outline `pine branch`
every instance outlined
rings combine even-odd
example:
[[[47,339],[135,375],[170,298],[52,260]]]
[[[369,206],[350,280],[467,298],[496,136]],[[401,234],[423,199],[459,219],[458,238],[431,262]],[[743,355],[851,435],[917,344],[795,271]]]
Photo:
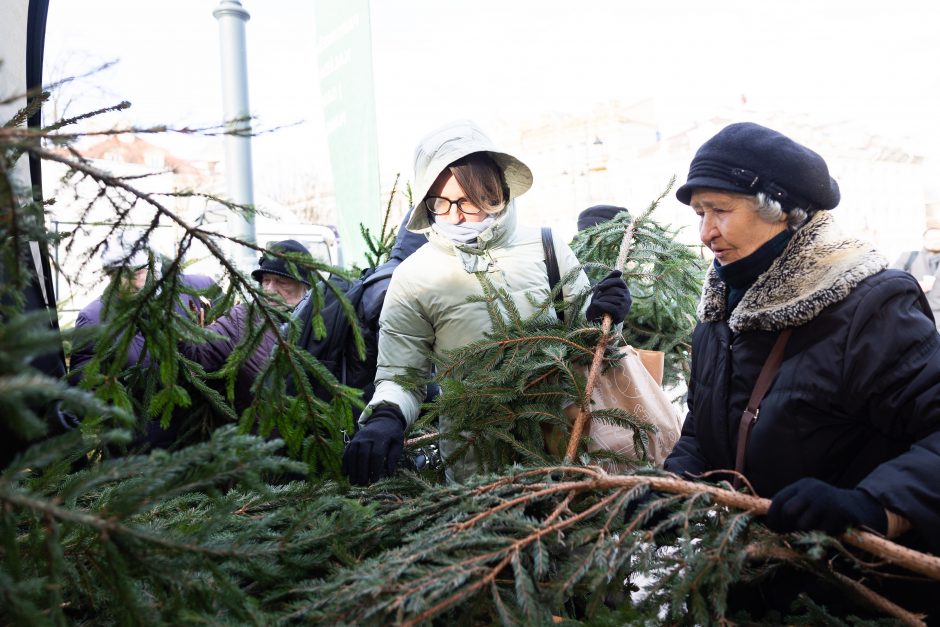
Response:
[[[722,488],[660,475],[613,476],[596,467],[567,466],[517,470],[505,476],[473,480],[468,487],[437,487],[414,499],[397,502],[393,514],[378,513],[375,530],[418,520],[420,528],[394,549],[377,554],[323,582],[313,582],[296,591],[299,598],[287,615],[292,619],[374,624],[392,621],[405,624],[442,620],[472,612],[476,620],[487,622],[517,615],[532,623],[534,607],[547,619],[549,613],[566,616],[565,604],[575,595],[590,593],[589,616],[601,610],[603,596],[616,589],[624,576],[638,568],[658,578],[646,599],[634,607],[643,616],[660,623],[665,599],[671,599],[666,617],[680,617],[691,611],[696,622],[721,621],[725,611],[725,596],[731,583],[760,575],[747,567],[750,558],[811,567],[807,572],[856,593],[863,589],[839,579],[819,558],[815,545],[803,552],[754,521],[766,507],[766,500]],[[623,512],[650,490],[670,493],[654,499],[623,522]],[[879,572],[841,553],[873,579]],[[664,513],[667,518],[646,529],[653,514]],[[367,606],[355,603],[365,595],[372,599]],[[650,540],[666,540],[665,552]],[[887,604],[878,610],[899,617]],[[763,548],[755,553],[755,537]],[[869,590],[869,601],[879,597]]]
[[[687,378],[690,355],[689,337],[696,321],[695,313],[704,275],[704,262],[691,248],[681,243],[676,229],[658,224],[651,215],[637,224],[630,251],[624,267],[623,277],[631,291],[633,306],[623,325],[622,333],[627,343],[638,348],[665,352],[664,385],[669,386]],[[572,248],[592,280],[598,281],[615,266],[625,229],[634,218],[629,212],[623,211],[612,219],[588,228],[578,234],[572,242]],[[660,202],[664,194],[652,204]]]
[[[897,618],[901,624],[913,627],[926,627],[925,616],[913,614],[882,596],[874,592],[860,583],[840,573],[832,573],[845,587],[849,589],[869,603],[876,609],[890,616]]]
[[[596,382],[600,374],[604,356],[609,339],[609,335],[612,325],[612,317],[608,314],[604,314],[602,323],[600,339],[594,351],[582,402],[580,406],[578,415],[574,423],[565,455],[565,462],[569,463],[574,457],[583,432],[590,424],[590,411],[589,406]],[[616,270],[622,270],[629,251],[636,225],[636,219],[634,219],[625,231],[615,267]],[[655,203],[650,209],[655,208]]]

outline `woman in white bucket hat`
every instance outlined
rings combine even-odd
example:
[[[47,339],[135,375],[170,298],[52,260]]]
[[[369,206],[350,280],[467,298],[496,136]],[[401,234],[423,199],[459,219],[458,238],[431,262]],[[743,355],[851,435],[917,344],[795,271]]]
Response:
[[[414,198],[418,199],[407,227],[412,232],[424,234],[430,241],[401,263],[393,275],[381,314],[375,394],[360,419],[360,429],[344,453],[343,470],[354,484],[366,485],[394,472],[403,447],[404,433],[416,420],[425,389],[405,389],[393,379],[409,372],[431,372],[429,353],[440,355],[471,343],[492,329],[486,303],[467,299],[484,293],[476,274],[483,274],[495,287],[504,289],[524,317],[535,312],[535,303],[548,299],[549,286],[540,229],[517,225],[514,201],[531,187],[533,179],[529,168],[514,156],[498,151],[487,136],[471,121],[457,121],[436,130],[424,138],[416,148]],[[624,319],[630,302],[626,284],[618,278],[596,291],[587,312],[589,319],[598,319],[609,312],[617,324]],[[448,478],[459,480],[474,471],[473,460],[448,460],[456,443],[443,441],[440,449],[449,463]],[[555,252],[561,276],[580,265],[569,246],[555,238]],[[563,287],[566,301],[590,287],[584,272],[578,272],[576,279]]]

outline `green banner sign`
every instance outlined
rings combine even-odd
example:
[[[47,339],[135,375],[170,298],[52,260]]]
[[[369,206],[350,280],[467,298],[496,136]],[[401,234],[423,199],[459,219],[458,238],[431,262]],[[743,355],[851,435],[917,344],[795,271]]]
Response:
[[[320,83],[336,200],[338,229],[340,233],[344,264],[364,266],[366,248],[358,226],[362,224],[377,232],[381,222],[381,207],[372,62],[369,0],[316,0],[316,26]]]

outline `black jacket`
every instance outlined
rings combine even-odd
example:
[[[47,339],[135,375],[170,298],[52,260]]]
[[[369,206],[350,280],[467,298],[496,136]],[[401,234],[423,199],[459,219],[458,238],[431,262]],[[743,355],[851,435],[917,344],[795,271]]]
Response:
[[[815,477],[841,488],[859,487],[911,521],[918,536],[936,553],[940,547],[940,339],[921,289],[909,274],[885,269],[887,261],[863,243],[840,237],[826,212],[821,212],[795,234],[783,253],[748,291],[729,319],[725,314],[726,287],[712,270],[707,277],[692,346],[692,369],[688,399],[689,410],[679,442],[665,464],[666,470],[682,474],[734,468],[738,425],[761,368],[777,336],[783,328],[793,328],[780,369],[764,399],[748,444],[744,473],[760,496],[768,497],[802,477]]]
[[[320,312],[326,331],[325,335],[318,339],[312,330],[313,302],[310,298],[297,313],[302,329],[298,343],[314,356],[344,385],[363,390],[363,400],[367,403],[373,395],[378,348],[379,318],[392,275],[399,264],[427,241],[426,236],[408,231],[405,227],[410,217],[410,211],[403,220],[388,261],[374,268],[367,269],[358,280],[350,282],[337,277],[330,278],[335,287],[344,293],[356,312],[359,328],[365,344],[365,358],[361,359],[353,342],[351,328],[340,302],[333,293],[321,285],[317,287],[323,294],[323,306]],[[316,395],[327,402],[331,400],[330,390],[311,378],[311,384]],[[292,393],[294,389],[292,382],[287,389]]]

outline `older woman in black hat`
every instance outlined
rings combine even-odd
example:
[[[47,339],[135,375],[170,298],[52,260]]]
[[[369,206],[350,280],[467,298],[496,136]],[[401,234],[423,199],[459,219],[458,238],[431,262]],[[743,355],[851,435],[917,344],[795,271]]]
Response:
[[[868,244],[841,235],[828,212],[839,204],[840,191],[821,156],[775,131],[752,123],[729,125],[702,146],[692,161],[687,182],[676,193],[699,216],[701,241],[714,253],[715,261],[708,274],[698,312],[700,321],[693,334],[692,366],[687,415],[681,439],[664,465],[668,471],[695,476],[713,470],[738,470],[759,495],[773,499],[766,523],[781,532],[817,529],[836,534],[850,527],[864,527],[940,553],[940,339],[921,289],[910,275],[887,268],[887,261]]]

